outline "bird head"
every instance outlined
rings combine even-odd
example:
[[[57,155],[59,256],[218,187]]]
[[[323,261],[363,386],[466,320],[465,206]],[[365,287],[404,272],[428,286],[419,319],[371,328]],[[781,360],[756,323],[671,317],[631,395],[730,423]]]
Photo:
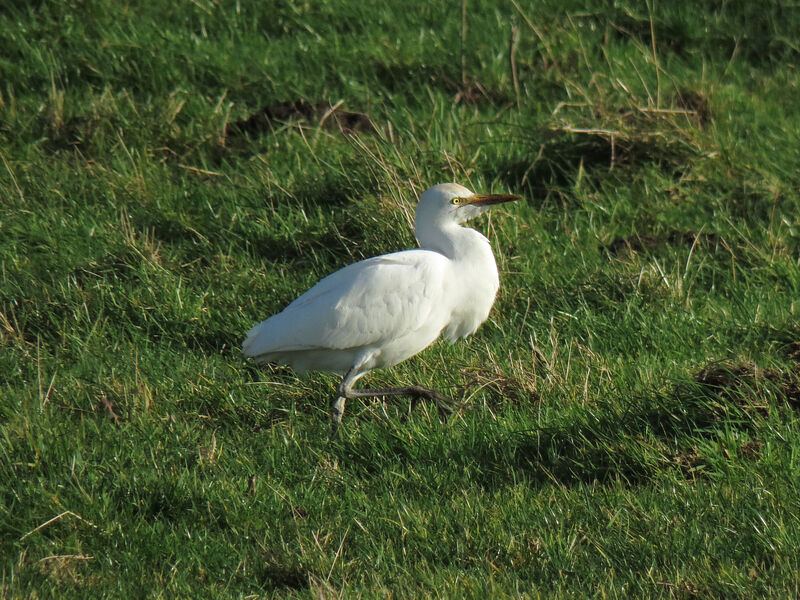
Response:
[[[507,194],[475,194],[465,187],[455,183],[443,183],[432,186],[422,194],[417,210],[415,220],[418,227],[421,222],[442,224],[451,223],[459,224],[478,216],[494,205],[520,199],[519,196]]]

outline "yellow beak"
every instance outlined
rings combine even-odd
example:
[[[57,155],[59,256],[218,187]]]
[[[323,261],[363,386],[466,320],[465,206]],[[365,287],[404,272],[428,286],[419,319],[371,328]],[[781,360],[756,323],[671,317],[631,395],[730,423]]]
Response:
[[[489,206],[512,201],[521,200],[520,196],[508,194],[488,194],[484,195],[476,194],[469,197],[465,198],[465,205],[467,204],[477,206]]]

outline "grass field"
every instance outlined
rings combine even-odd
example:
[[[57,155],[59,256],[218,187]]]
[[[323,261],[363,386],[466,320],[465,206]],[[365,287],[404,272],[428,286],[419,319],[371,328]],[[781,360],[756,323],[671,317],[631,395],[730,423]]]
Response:
[[[440,3],[183,1],[11,0],[0,18],[0,598],[121,598],[513,598],[797,598],[800,594],[800,218],[800,10],[796,2],[536,1]],[[338,379],[328,373],[297,378],[288,368],[255,368],[238,348],[249,326],[278,311],[322,276],[360,258],[415,246],[410,224],[418,193],[442,181],[457,181],[477,191],[519,193],[524,200],[474,224],[491,238],[501,272],[501,290],[490,318],[472,339],[451,345],[439,342],[415,358],[364,380],[375,386],[417,381],[469,405],[445,425],[423,407],[404,420],[408,404],[350,401],[338,440],[330,440],[327,410]]]

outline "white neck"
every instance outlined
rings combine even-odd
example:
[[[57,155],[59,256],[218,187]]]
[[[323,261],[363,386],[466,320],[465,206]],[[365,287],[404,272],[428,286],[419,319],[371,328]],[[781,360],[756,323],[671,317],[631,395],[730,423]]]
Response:
[[[463,227],[453,221],[444,223],[431,223],[421,226],[417,223],[416,236],[422,248],[435,251],[457,262],[464,260],[474,260],[481,256],[488,254],[492,261],[494,261],[488,239],[477,231],[471,228]]]

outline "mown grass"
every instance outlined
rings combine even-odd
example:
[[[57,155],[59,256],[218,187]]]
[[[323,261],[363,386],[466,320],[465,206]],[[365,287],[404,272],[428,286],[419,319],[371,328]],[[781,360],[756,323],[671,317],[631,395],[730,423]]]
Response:
[[[238,2],[144,3],[97,1],[11,3],[0,17],[0,593],[4,597],[726,597],[792,597],[800,587],[800,418],[800,209],[797,10],[791,3],[466,2],[465,32],[459,6],[328,2],[247,4]],[[327,273],[357,259],[415,245],[409,225],[417,193],[433,183],[452,180],[483,190],[521,193],[526,200],[477,224],[492,240],[501,270],[502,288],[491,318],[470,341],[436,345],[399,367],[369,375],[377,385],[411,380],[441,389],[470,405],[445,426],[423,408],[404,421],[405,405],[350,402],[339,441],[328,440],[327,405],[337,379],[324,373],[299,379],[284,368],[256,369],[237,349],[249,326],[275,312]]]

